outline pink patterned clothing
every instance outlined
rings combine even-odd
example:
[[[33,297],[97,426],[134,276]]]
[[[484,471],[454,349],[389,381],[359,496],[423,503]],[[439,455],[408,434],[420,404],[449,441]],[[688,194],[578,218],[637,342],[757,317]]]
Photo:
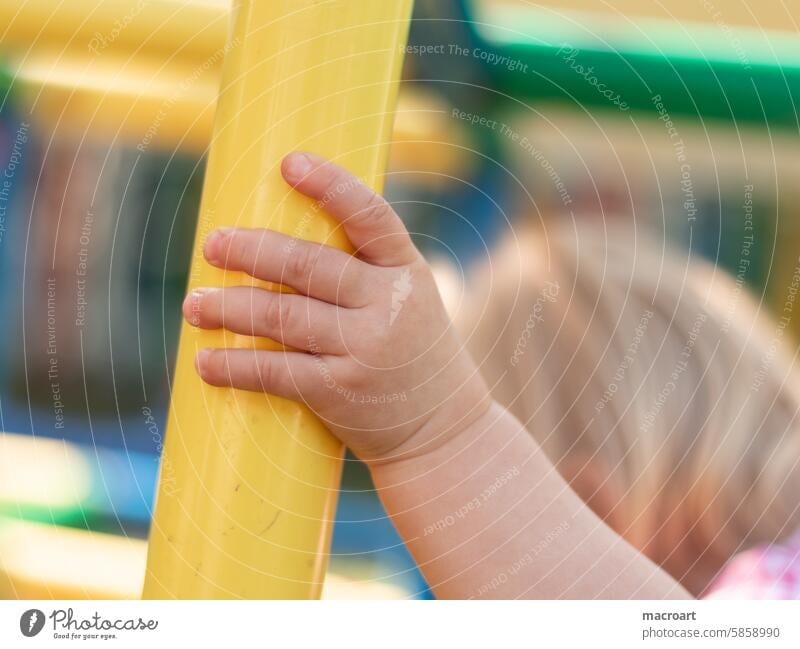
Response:
[[[800,531],[783,544],[757,547],[734,557],[726,566],[705,597],[707,599],[757,599],[796,600],[800,599]]]

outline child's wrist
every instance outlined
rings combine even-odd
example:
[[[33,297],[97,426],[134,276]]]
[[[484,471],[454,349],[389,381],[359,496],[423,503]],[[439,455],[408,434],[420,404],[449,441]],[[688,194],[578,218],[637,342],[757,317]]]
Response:
[[[417,474],[436,467],[457,457],[490,427],[491,420],[497,416],[496,409],[503,408],[487,395],[483,399],[473,400],[467,408],[457,409],[457,404],[453,403],[441,407],[418,432],[392,451],[380,457],[364,460],[375,479],[379,473],[382,476],[399,476],[405,474]]]

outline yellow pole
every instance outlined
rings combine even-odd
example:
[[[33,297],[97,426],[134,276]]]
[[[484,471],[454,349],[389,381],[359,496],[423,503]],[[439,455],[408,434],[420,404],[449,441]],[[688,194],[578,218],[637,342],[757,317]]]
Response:
[[[248,277],[212,268],[202,261],[201,246],[209,230],[221,226],[270,227],[302,238],[323,240],[345,248],[347,242],[332,223],[316,205],[287,189],[279,174],[280,158],[293,149],[311,150],[337,160],[379,190],[391,132],[392,116],[412,0],[269,0],[239,0],[234,3],[230,50],[225,60],[189,287],[254,283]],[[205,386],[196,375],[193,362],[197,349],[215,346],[251,347],[255,341],[245,337],[184,327],[182,331],[155,513],[151,534],[144,598],[316,598],[321,592],[340,476],[342,448],[313,415],[302,405],[266,395]]]

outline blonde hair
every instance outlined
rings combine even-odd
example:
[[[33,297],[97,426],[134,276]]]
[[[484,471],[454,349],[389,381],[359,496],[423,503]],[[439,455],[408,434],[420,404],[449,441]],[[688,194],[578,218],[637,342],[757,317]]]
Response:
[[[525,424],[572,487],[610,525],[698,595],[732,554],[755,543],[775,541],[798,525],[800,438],[797,432],[800,383],[784,344],[784,328],[764,319],[743,285],[711,266],[670,250],[639,232],[594,226],[575,229],[531,230],[505,243],[480,271],[463,333],[495,397]]]

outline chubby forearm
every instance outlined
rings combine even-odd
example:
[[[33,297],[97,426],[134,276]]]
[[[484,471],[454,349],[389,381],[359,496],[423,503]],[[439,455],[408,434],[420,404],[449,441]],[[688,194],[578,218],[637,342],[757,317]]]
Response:
[[[484,416],[444,444],[426,455],[370,467],[383,503],[438,598],[624,598],[653,599],[689,597],[682,587],[605,525],[569,487],[520,423],[499,405],[493,404]]]

